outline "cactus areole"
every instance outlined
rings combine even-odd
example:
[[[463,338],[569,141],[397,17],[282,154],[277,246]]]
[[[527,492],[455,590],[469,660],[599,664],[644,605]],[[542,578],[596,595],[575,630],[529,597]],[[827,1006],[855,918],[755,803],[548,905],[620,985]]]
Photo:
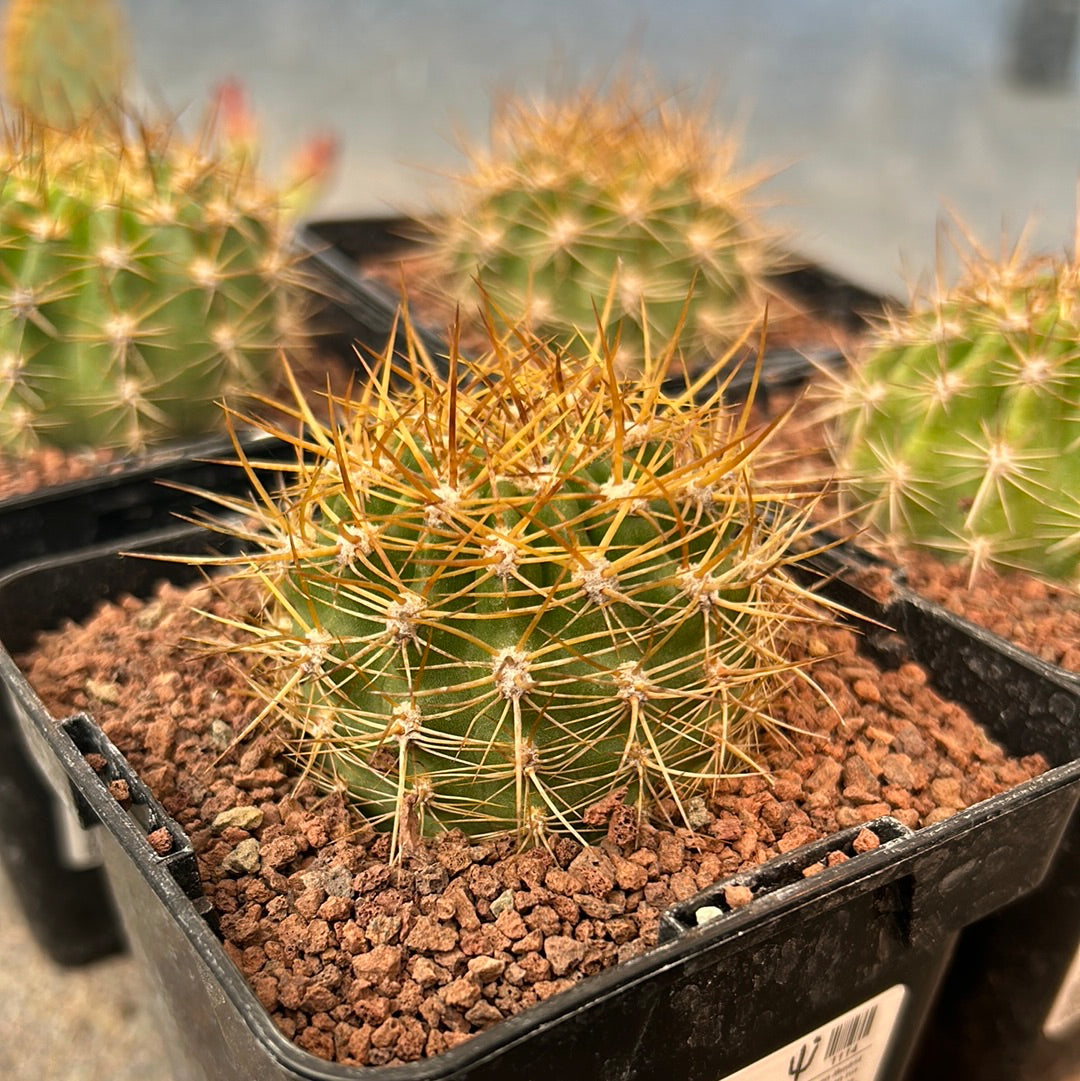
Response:
[[[768,499],[752,489],[749,464],[760,438],[715,401],[695,406],[693,390],[667,398],[656,374],[630,386],[617,382],[611,358],[594,354],[565,366],[536,339],[473,364],[453,361],[449,380],[414,363],[404,391],[390,392],[390,360],[361,402],[347,403],[343,435],[310,425],[295,479],[282,502],[268,499],[259,512],[270,539],[246,567],[271,599],[267,622],[250,627],[264,694],[304,772],[330,789],[345,789],[374,823],[393,823],[398,837],[458,827],[473,836],[516,830],[526,841],[556,830],[579,832],[586,809],[613,793],[640,810],[665,805],[669,816],[686,820],[688,802],[726,776],[750,769],[774,691],[799,666],[786,656],[792,622],[811,618],[809,602],[784,571],[803,519],[767,526]]]
[[[1024,569],[1053,579],[1076,580],[1080,574],[1080,270],[1073,264],[1046,259],[1023,261],[1017,256],[1000,266],[981,259],[958,286],[892,320],[868,348],[843,391],[839,458],[855,504],[866,504],[871,523],[890,540],[926,547],[945,557],[965,558],[975,572],[982,566]]]
[[[266,390],[282,338],[282,254],[275,202],[256,183],[247,165],[209,155],[160,131],[115,132],[99,124],[63,134],[23,127],[7,131],[0,155],[0,452],[15,456],[45,443],[67,449],[89,445],[137,452],[152,442],[202,434],[220,426],[218,402],[225,393]]]

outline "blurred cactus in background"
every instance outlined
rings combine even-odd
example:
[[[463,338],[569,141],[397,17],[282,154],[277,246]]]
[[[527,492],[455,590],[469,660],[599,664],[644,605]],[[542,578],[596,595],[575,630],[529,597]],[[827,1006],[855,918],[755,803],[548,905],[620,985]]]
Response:
[[[137,451],[153,441],[200,434],[220,426],[218,402],[224,394],[266,390],[276,377],[278,351],[289,339],[284,283],[287,266],[278,197],[259,183],[250,168],[215,157],[212,144],[185,143],[164,129],[106,127],[99,116],[91,126],[61,134],[27,125],[8,129],[0,151],[0,449],[19,455],[42,443],[71,448],[87,445]]]
[[[258,130],[242,87],[233,80],[218,89],[208,122],[196,139],[186,139],[169,123],[138,120],[124,96],[127,50],[120,11],[110,3],[63,0],[13,0],[6,25],[9,89],[16,113],[8,119],[0,146],[0,452],[15,456],[48,444],[70,450],[86,446],[135,452],[162,440],[201,435],[222,427],[221,398],[268,391],[280,377],[278,354],[300,342],[287,250],[289,219],[313,198],[333,161],[334,143],[324,138],[309,144],[281,191],[263,184],[257,175]]]
[[[853,505],[866,504],[867,521],[890,541],[915,544],[967,561],[975,572],[982,566],[1025,569],[1055,579],[1076,579],[1080,570],[1080,267],[1071,259],[1025,258],[1018,249],[1000,262],[975,249],[967,258],[960,282],[893,316],[861,353],[839,402],[839,460]]]
[[[9,0],[3,28],[6,97],[9,103],[39,125],[71,131],[105,109],[116,108],[124,98],[130,62],[128,31],[120,7],[112,0]]]
[[[551,104],[508,103],[495,119],[490,155],[473,154],[473,171],[461,179],[459,204],[432,224],[448,289],[459,298],[476,297],[477,283],[507,322],[527,321],[535,331],[568,342],[577,330],[594,331],[599,311],[605,336],[620,335],[619,357],[622,367],[638,365],[649,348],[657,351],[676,337],[690,360],[721,351],[761,310],[760,278],[774,257],[746,197],[756,181],[733,173],[733,145],[714,138],[703,110],[685,110],[669,100],[638,107],[631,94],[617,90],[606,98],[593,93]]]

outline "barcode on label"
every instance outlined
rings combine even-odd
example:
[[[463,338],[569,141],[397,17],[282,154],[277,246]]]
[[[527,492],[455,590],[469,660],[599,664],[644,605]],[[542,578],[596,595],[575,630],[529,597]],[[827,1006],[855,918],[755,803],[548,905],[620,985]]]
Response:
[[[870,1034],[877,1011],[876,1004],[864,1012],[834,1027],[829,1036],[826,1047],[826,1060],[833,1060],[858,1044]]]
[[[876,1081],[886,1055],[907,996],[906,987],[898,984],[880,993],[787,1044],[772,1051],[752,1064],[724,1077],[722,1081]]]

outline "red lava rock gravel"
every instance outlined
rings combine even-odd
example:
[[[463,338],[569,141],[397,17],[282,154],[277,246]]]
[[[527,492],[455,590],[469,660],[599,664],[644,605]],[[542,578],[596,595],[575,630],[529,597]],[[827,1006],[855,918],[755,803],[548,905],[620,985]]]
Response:
[[[233,668],[245,660],[184,650],[183,642],[221,634],[187,606],[217,610],[221,604],[205,585],[189,593],[163,586],[153,599],[103,607],[84,628],[69,626],[49,635],[20,663],[56,715],[89,710],[192,839],[206,890],[219,914],[224,947],[284,1034],[320,1058],[356,1065],[397,1064],[436,1054],[654,944],[661,910],[716,881],[839,829],[891,813],[912,828],[935,822],[1045,770],[1039,757],[1010,761],[961,710],[930,692],[923,671],[911,663],[885,673],[857,654],[852,633],[814,628],[804,647],[822,658],[813,671],[832,707],[795,681],[777,704],[778,713],[812,736],[793,731],[762,749],[772,780],[755,775],[723,782],[712,799],[691,801],[696,831],[635,825],[616,799],[591,808],[590,819],[602,832],[592,847],[562,837],[546,848],[517,852],[512,837],[476,843],[455,832],[422,844],[396,866],[388,865],[389,835],[368,828],[336,795],[322,794],[286,775],[272,730],[234,748],[233,740],[258,710]],[[746,887],[731,887],[726,902],[734,908],[753,899]],[[855,852],[877,843],[871,831],[862,831]],[[168,839],[155,833],[148,840],[159,852]],[[849,857],[833,852],[828,866]]]
[[[917,592],[981,626],[1019,645],[1044,660],[1070,671],[1080,673],[1080,591],[1042,581],[1032,576],[1018,573],[1002,575],[985,569],[970,583],[966,569],[954,564],[946,564],[924,553],[909,551],[901,554],[901,563],[908,585]]]
[[[69,454],[54,448],[47,448],[34,452],[17,462],[0,457],[0,500],[28,494],[38,490],[88,478],[107,471],[113,456],[108,452],[104,451]]]

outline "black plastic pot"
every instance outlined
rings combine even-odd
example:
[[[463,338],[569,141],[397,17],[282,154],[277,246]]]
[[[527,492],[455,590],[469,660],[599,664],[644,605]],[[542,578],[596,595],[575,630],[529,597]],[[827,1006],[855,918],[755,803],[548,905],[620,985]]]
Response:
[[[138,460],[116,463],[107,473],[0,501],[0,570],[44,556],[68,552],[145,533],[213,506],[193,489],[241,495],[250,487],[245,473],[228,462],[236,456],[229,439],[220,437],[166,447]],[[123,940],[93,854],[85,851],[11,720],[0,710],[0,858],[38,942],[58,963],[82,964],[123,948]],[[308,323],[313,342],[322,350],[352,361],[357,349],[383,352],[395,326],[397,300],[358,278],[346,257],[328,246],[324,237],[302,229],[295,241],[299,266],[311,297]],[[260,433],[240,436],[250,460],[269,464],[293,455],[291,446]],[[438,337],[422,327],[416,330],[433,355],[445,348]],[[372,226],[369,242],[373,251],[382,250],[389,235]],[[3,613],[8,618],[22,619],[34,606],[32,598],[28,608]],[[260,471],[265,482],[272,483],[274,474],[271,468]],[[397,348],[404,348],[403,330],[398,326]]]
[[[163,574],[179,581],[191,570],[126,557],[102,548],[23,567],[0,578],[0,675],[13,717],[100,848],[104,869],[132,947],[151,968],[164,1012],[157,1021],[178,1081],[290,1081],[378,1076],[413,1079],[550,1081],[555,1076],[693,1081],[772,1076],[737,1072],[763,1060],[776,1064],[778,1077],[863,1077],[894,1081],[902,1076],[961,929],[1022,896],[1041,881],[1080,793],[1080,695],[1046,683],[1035,671],[1013,671],[994,645],[971,635],[946,655],[940,644],[959,632],[949,621],[901,593],[884,607],[858,585],[856,561],[841,552],[822,560],[820,574],[835,580],[825,588],[876,622],[864,628],[866,648],[880,658],[931,660],[935,682],[949,687],[1010,750],[1040,750],[1057,766],[1039,777],[915,834],[887,817],[872,824],[881,847],[806,879],[801,872],[836,847],[851,852],[851,830],[782,856],[733,881],[752,885],[755,897],[747,906],[728,912],[721,884],[665,913],[660,947],[562,993],[435,1059],[387,1071],[333,1067],[304,1053],[281,1036],[221,947],[208,921],[186,840],[87,716],[59,723],[48,715],[9,657],[29,646],[36,632],[86,615],[101,599],[123,593],[146,594]],[[128,550],[191,550],[208,544],[206,532],[188,530],[127,542]],[[174,836],[174,852],[159,858],[146,835],[163,825]],[[133,795],[127,810],[110,797],[106,782],[126,778]],[[100,752],[109,764],[104,776],[94,773],[82,755]],[[851,1073],[821,1074],[822,1067],[842,1062]],[[33,620],[10,616],[33,609]]]
[[[116,463],[103,474],[0,500],[0,570],[30,559],[85,547],[159,528],[177,514],[187,514],[207,504],[182,488],[242,491],[246,482],[239,470],[213,462],[234,456],[230,441],[223,436],[166,446],[140,458]],[[298,270],[310,298],[308,327],[314,345],[351,363],[359,349],[382,353],[396,324],[397,300],[373,283],[359,279],[349,258],[330,244],[335,224],[324,222],[315,229],[301,229],[294,241]],[[368,222],[369,254],[385,251],[394,241],[386,223]],[[259,458],[285,453],[271,438],[256,436],[245,439],[245,445]],[[442,339],[422,326],[416,332],[434,355],[446,350]],[[344,234],[355,238],[356,222],[340,223]],[[404,348],[404,333],[399,325],[396,346]]]
[[[918,1081],[951,1081],[958,1076],[990,1081],[1054,1081],[1075,1076],[1080,1066],[1080,816],[1077,812],[1068,825],[1047,876],[1035,891],[964,930],[910,1076]],[[1080,758],[1080,716],[1074,704],[1080,689],[1080,674],[1045,662],[1005,639],[925,599],[907,585],[902,570],[893,570],[892,622],[912,640],[925,644],[915,657],[935,674],[939,687],[951,695],[1000,713],[1003,724],[990,730],[1014,755],[1044,752],[1052,745],[1051,762],[1063,763]],[[992,645],[995,662],[984,669],[974,662],[957,668],[952,658],[974,639]],[[1028,688],[1038,684],[1043,690],[1036,717],[1045,717],[1046,724],[1012,726],[1030,704]],[[815,374],[809,365],[791,368],[792,386],[808,380]],[[1038,830],[1029,839],[1033,847],[1044,843]]]
[[[88,962],[124,948],[118,925],[93,852],[89,852],[63,812],[4,703],[0,701],[0,860],[38,943],[60,964]],[[209,501],[192,494],[191,488],[239,494],[248,487],[247,477],[227,460],[236,456],[229,441],[217,439],[178,446],[111,474],[59,486],[0,503],[0,569],[39,557],[121,540],[210,507]],[[240,439],[251,461],[267,463],[268,469],[259,470],[265,483],[273,484],[272,464],[295,453],[286,443],[263,435],[250,435]],[[29,597],[26,606],[2,612],[8,622],[26,619],[35,602]]]
[[[1037,890],[965,930],[927,1030],[912,1076],[927,1081],[949,1081],[958,1076],[978,1077],[982,1081],[1048,1081],[1075,1075],[1080,1058],[1080,815],[1071,818],[1047,876]],[[997,707],[1005,720],[1025,709],[1026,697],[1023,691],[1036,678],[1043,689],[1039,712],[1046,722],[1038,728],[1024,727],[1024,739],[1011,741],[994,732],[1014,754],[1029,754],[1053,745],[1052,762],[1080,761],[1080,713],[1076,708],[1080,675],[1045,663],[1025,651],[904,590],[907,627],[913,628],[930,645],[924,663],[934,667],[934,656],[944,657],[959,648],[975,634],[994,645],[995,663],[984,669],[972,664],[965,676],[943,671],[937,673],[944,689]],[[1027,840],[1032,847],[1042,846],[1044,839],[1037,829]]]
[[[1025,1077],[1050,1080],[1080,1064],[1080,813],[1069,826],[1049,873],[1037,891],[965,930],[925,1036],[925,1046],[912,1077],[928,1079],[967,1076],[996,1081]],[[897,595],[890,614],[895,626],[908,629],[907,640],[925,643],[916,658],[936,672],[943,687],[1000,714],[1001,723],[991,730],[1014,754],[1043,749],[1048,739],[1056,746],[1051,760],[1060,765],[1080,757],[1080,740],[1069,728],[1069,717],[1080,728],[1080,717],[1072,712],[1080,676],[1044,663],[999,638],[918,598],[897,576]],[[809,264],[779,275],[774,283],[816,316],[847,330],[859,330],[865,316],[881,312],[884,300],[823,269]],[[355,264],[366,249],[388,257],[406,249],[410,224],[399,220],[375,229],[372,223],[317,223],[311,228]],[[803,356],[784,351],[769,357],[762,390],[767,407],[769,390],[802,385],[816,373]],[[973,666],[956,666],[950,651],[972,640],[991,642],[997,659],[990,680]],[[1051,721],[1041,733],[1017,719],[1028,704],[1028,687],[1049,688],[1039,710]],[[827,351],[814,359],[827,364],[840,359]],[[888,653],[890,638],[877,635],[880,648]],[[1042,834],[1036,830],[1031,844],[1043,844]],[[932,636],[924,633],[928,620],[936,628]],[[1015,686],[1024,689],[1017,699],[1010,696]]]
[[[965,930],[930,1020],[911,1076],[918,1081],[950,1081],[959,1076],[989,1081],[1050,1081],[1075,1076],[1080,1066],[1080,812],[1070,822],[1049,872],[1037,890]],[[1080,756],[1080,717],[1073,704],[1080,689],[1080,674],[1045,662],[1007,640],[939,607],[908,587],[902,572],[894,569],[891,577],[896,594],[892,618],[911,640],[927,643],[916,658],[935,673],[943,690],[1001,713],[1003,725],[990,730],[1014,755],[1043,751],[1049,740],[1056,747],[1050,760],[1060,764]],[[975,663],[955,669],[952,653],[974,639],[991,644],[997,661],[983,672]],[[1027,690],[1035,681],[1046,689],[1038,712],[1050,720],[1041,731],[1028,725],[1013,729],[1013,722],[1028,706]],[[798,386],[815,378],[814,366],[795,361],[786,369],[787,385]],[[1034,847],[1044,842],[1037,831],[1029,839]]]

